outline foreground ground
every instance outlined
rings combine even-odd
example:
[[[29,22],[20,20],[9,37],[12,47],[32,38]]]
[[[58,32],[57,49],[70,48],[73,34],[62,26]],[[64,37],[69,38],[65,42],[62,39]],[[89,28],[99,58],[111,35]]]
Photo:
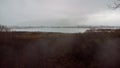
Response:
[[[68,34],[66,33],[55,33],[31,32],[0,32],[0,68],[120,68],[120,30],[113,30],[115,31],[108,32],[104,31],[100,32],[91,32],[89,31],[85,33]]]

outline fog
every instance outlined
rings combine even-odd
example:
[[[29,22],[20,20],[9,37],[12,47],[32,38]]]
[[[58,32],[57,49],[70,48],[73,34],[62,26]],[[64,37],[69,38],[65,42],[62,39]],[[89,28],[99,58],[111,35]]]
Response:
[[[26,26],[33,25],[45,25],[49,26],[54,25],[88,25],[120,25],[120,10],[118,9],[114,10],[108,7],[108,5],[111,5],[111,2],[112,0],[78,0],[0,0],[0,24],[11,26],[18,25],[22,25]]]

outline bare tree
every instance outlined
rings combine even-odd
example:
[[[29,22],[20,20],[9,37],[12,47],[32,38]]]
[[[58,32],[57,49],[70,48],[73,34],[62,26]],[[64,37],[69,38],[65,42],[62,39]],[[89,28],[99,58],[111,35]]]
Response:
[[[6,32],[11,30],[6,26],[2,25],[1,25],[0,26],[0,32]]]
[[[111,4],[109,6],[110,8],[115,9],[120,8],[120,0],[113,0]]]

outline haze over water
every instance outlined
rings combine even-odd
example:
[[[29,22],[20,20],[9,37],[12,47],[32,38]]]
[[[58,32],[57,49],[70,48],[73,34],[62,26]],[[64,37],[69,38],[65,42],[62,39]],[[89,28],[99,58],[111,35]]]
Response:
[[[27,25],[42,26],[62,26],[66,25],[67,26],[84,25],[115,25],[120,26],[120,9],[112,10],[107,6],[112,4],[112,0],[0,0],[0,24],[10,26],[23,26]],[[85,29],[80,30],[82,29],[68,28],[70,29],[65,28],[55,29],[50,29],[44,28],[46,29],[24,29],[24,31],[39,31],[58,32],[79,32],[83,30]]]
[[[35,32],[55,32],[68,33],[79,33],[84,32],[89,29],[85,28],[37,28],[35,29],[13,29],[13,31],[22,31]]]

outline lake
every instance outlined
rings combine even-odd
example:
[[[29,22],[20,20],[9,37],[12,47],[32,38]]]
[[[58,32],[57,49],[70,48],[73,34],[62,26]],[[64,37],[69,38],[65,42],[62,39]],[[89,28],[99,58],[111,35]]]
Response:
[[[31,28],[33,29],[12,29],[12,31],[22,31],[35,32],[55,32],[68,33],[82,33],[86,31],[87,30],[89,29],[87,28],[33,28],[35,29]]]

